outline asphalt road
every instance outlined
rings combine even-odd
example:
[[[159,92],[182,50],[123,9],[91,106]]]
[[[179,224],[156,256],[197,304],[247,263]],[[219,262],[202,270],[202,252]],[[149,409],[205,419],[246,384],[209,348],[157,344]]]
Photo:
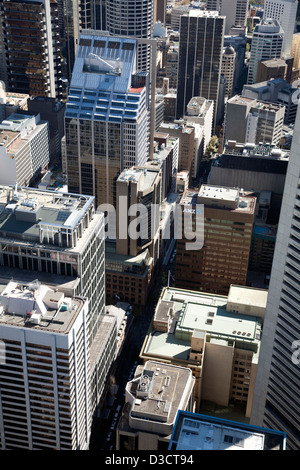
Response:
[[[91,440],[90,450],[114,450],[116,447],[116,429],[119,418],[120,418],[125,401],[125,389],[127,382],[131,380],[137,365],[143,363],[139,358],[139,354],[149,327],[154,311],[155,306],[163,286],[159,284],[160,280],[158,275],[156,283],[150,296],[151,300],[145,309],[137,316],[133,319],[132,324],[128,332],[120,355],[118,359],[115,375],[116,382],[118,389],[114,398],[108,396],[107,405],[100,418],[95,419]],[[170,282],[171,285],[174,278],[174,256],[172,260],[165,270],[166,274],[164,278],[166,284],[168,269],[171,273]]]

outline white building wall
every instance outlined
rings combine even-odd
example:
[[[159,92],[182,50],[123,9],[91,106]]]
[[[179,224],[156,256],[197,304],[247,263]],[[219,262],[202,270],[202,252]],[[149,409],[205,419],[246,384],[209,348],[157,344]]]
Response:
[[[86,317],[88,313],[88,304],[86,300],[68,335],[23,327],[18,327],[0,324],[0,338],[7,345],[6,360],[6,365],[0,367],[0,411],[2,424],[0,446],[3,450],[8,449],[26,449],[31,450],[38,449],[61,450],[65,449],[76,450],[87,450],[89,441],[91,421],[89,352],[87,337]],[[14,381],[9,380],[12,373],[16,376]]]
[[[299,320],[300,258],[300,238],[299,234],[300,200],[300,161],[299,157],[300,139],[300,111],[298,110],[293,139],[289,160],[277,234],[266,309],[254,396],[250,422],[256,425],[260,423],[265,427],[276,429],[286,432],[287,436],[287,449],[300,450],[300,419],[299,396],[300,385],[299,362],[299,354],[300,324]]]
[[[252,41],[251,45],[249,66],[248,73],[248,79],[247,83],[250,84],[256,83],[257,67],[259,61],[268,60],[274,58],[280,58],[281,56],[284,37],[284,32],[277,22],[270,21],[269,24],[261,24],[256,27],[253,33]]]
[[[283,42],[282,52],[290,56],[293,37],[293,33],[295,32],[295,27],[298,2],[297,0],[266,0],[264,6],[264,18],[271,18],[275,19],[279,22],[282,27],[285,34]]]

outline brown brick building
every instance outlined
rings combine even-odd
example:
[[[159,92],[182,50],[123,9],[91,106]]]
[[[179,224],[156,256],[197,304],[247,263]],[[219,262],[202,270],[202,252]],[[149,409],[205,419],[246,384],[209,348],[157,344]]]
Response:
[[[189,208],[193,210],[197,204],[203,204],[204,212],[204,243],[202,248],[197,250],[186,250],[187,241],[184,237],[177,241],[176,268],[176,287],[227,295],[231,284],[246,285],[246,281],[256,201],[255,197],[242,194],[237,188],[227,188],[215,186],[202,185],[199,191],[186,190],[181,199],[181,205],[183,209]]]
[[[106,279],[106,299],[113,302],[117,298],[135,305],[146,306],[148,296],[153,280],[153,274],[159,258],[160,234],[158,220],[159,213],[157,213],[160,204],[161,184],[161,171],[147,169],[146,167],[133,167],[124,171],[120,174],[116,183],[117,201],[116,241],[106,242],[106,259],[105,263]],[[145,212],[139,217],[135,212],[130,216],[130,209],[139,204],[144,208]],[[130,224],[134,224],[138,217],[139,222],[137,226],[137,238],[131,235],[129,230]]]

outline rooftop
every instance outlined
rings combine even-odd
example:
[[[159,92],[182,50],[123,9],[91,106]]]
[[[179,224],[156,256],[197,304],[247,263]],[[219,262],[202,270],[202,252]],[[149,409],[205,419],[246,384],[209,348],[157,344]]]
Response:
[[[77,297],[67,297],[61,292],[51,289],[37,280],[30,283],[11,281],[7,283],[0,283],[0,326],[26,327],[51,333],[60,333],[67,334],[72,326],[79,312],[82,309],[85,299]]]
[[[149,422],[156,422],[166,424],[166,430],[165,434],[169,434],[175,421],[177,412],[189,398],[193,387],[194,380],[190,369],[169,364],[165,364],[151,360],[146,362],[140,374],[137,373],[134,379],[128,383],[126,389],[132,404],[130,415],[131,421],[131,426],[138,427],[140,419],[146,427]]]
[[[0,186],[0,237],[34,241],[40,243],[56,244],[59,246],[67,246],[68,243],[62,245],[51,238],[47,241],[45,238],[50,234],[49,230],[58,235],[58,233],[65,234],[69,231],[75,230],[78,225],[84,220],[83,232],[91,220],[87,220],[86,216],[92,216],[89,212],[94,210],[94,197],[36,189],[27,187]],[[68,245],[72,247],[72,243]]]
[[[158,175],[157,171],[149,168],[139,167],[132,167],[125,170],[119,175],[118,180],[120,182],[127,182],[125,183],[133,182],[138,184],[138,191],[143,191],[152,188]]]
[[[231,285],[228,295],[228,302],[235,303],[240,303],[245,305],[249,305],[255,308],[266,308],[268,293],[268,289],[259,289],[246,286],[241,286]]]
[[[238,188],[234,188],[202,184],[199,190],[194,190],[188,189],[184,192],[180,202],[181,205],[190,205],[203,204],[207,206],[225,209],[253,214],[255,209],[256,199],[255,197],[248,195]]]
[[[274,145],[266,144],[242,143],[238,143],[235,141],[226,141],[223,152],[223,154],[230,155],[236,155],[238,156],[249,157],[266,158],[276,160],[288,160],[289,156],[289,151],[278,148]]]
[[[233,96],[228,102],[229,104],[246,105],[250,105],[257,110],[266,110],[269,112],[276,112],[282,108],[282,106],[283,105],[274,103],[263,101],[258,100],[254,98],[248,98],[243,96],[237,95]]]
[[[227,343],[243,345],[243,348],[252,350],[256,354],[258,354],[260,342],[261,330],[261,318],[257,315],[250,315],[226,310],[228,298],[224,296],[211,294],[168,287],[164,289],[156,308],[159,317],[159,311],[162,305],[162,318],[166,313],[165,305],[172,311],[173,318],[172,333],[153,330],[146,340],[144,346],[143,354],[148,357],[170,357],[175,358],[181,361],[190,361],[191,339],[195,331],[204,331],[211,341],[219,341]]]
[[[89,34],[81,33],[70,85],[65,117],[76,117],[104,121],[121,122],[123,118],[136,120],[138,116],[138,105],[145,88],[140,82],[134,87],[131,80],[136,71],[136,39],[120,37],[115,38],[90,32]],[[146,80],[142,73],[137,74],[143,78],[142,83]]]
[[[267,450],[285,450],[285,433],[280,431],[274,430],[219,418],[212,417],[180,410],[178,413],[176,422],[170,442],[169,447],[170,450]]]

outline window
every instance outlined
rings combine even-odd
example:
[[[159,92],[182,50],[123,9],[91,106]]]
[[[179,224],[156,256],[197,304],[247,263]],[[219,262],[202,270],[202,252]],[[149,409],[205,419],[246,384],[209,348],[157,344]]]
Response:
[[[244,440],[242,439],[236,438],[235,441],[235,445],[240,447],[244,447]]]
[[[229,443],[233,443],[233,436],[227,435],[225,435],[224,438],[224,442]]]

